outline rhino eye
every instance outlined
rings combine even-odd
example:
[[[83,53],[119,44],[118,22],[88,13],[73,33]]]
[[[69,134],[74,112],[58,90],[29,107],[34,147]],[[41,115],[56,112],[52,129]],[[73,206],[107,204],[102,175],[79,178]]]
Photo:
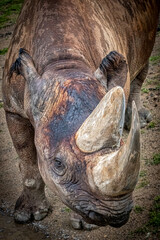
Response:
[[[66,170],[66,168],[64,164],[60,158],[55,158],[52,162],[52,168],[54,172],[61,176],[64,175],[64,174]]]

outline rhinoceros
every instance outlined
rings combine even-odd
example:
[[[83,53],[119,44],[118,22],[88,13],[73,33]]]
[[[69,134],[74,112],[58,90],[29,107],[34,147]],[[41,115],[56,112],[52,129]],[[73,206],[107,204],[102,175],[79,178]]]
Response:
[[[16,150],[21,160],[20,169],[22,176],[23,190],[15,205],[15,211],[14,216],[16,221],[25,223],[31,219],[41,220],[48,214],[49,204],[45,196],[44,189],[45,184],[59,195],[63,202],[77,213],[71,218],[73,227],[78,228],[85,228],[85,223],[101,226],[109,225],[115,227],[120,227],[128,221],[133,205],[132,194],[138,179],[140,164],[140,123],[142,127],[152,118],[148,110],[144,109],[140,101],[140,89],[147,74],[148,60],[154,44],[158,19],[159,1],[123,0],[86,0],[82,1],[76,0],[63,0],[59,1],[49,0],[34,1],[26,0],[19,15],[7,55],[5,64],[3,80],[3,93],[7,124]],[[130,130],[127,141],[122,140],[124,121]]]

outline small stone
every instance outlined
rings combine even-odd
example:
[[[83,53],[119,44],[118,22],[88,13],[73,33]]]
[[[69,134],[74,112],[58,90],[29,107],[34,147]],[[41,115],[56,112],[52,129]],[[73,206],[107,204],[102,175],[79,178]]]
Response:
[[[73,218],[70,219],[72,227],[77,230],[83,229],[82,228],[82,224],[81,220]]]
[[[35,179],[26,179],[25,182],[25,186],[29,188],[35,188],[36,187],[36,183]]]
[[[48,211],[42,211],[44,212],[36,211],[34,214],[34,218],[36,221],[43,220],[41,219],[45,218],[46,214],[47,216]]]
[[[145,238],[146,239],[148,239],[149,238],[151,233],[149,232],[148,232]]]
[[[62,235],[63,239],[69,239],[69,235],[64,233]]]
[[[19,222],[23,222],[21,223],[29,221],[30,219],[31,214],[26,212],[18,212],[18,211],[14,213],[14,215],[15,221]]]

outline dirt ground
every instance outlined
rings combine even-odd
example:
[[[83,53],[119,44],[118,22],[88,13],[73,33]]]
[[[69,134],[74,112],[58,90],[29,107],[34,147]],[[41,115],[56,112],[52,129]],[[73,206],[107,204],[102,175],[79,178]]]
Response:
[[[146,127],[141,130],[141,170],[138,184],[134,192],[134,201],[135,207],[130,216],[128,223],[124,226],[118,229],[112,228],[108,226],[99,228],[91,231],[76,231],[71,228],[69,220],[70,211],[71,210],[61,203],[60,199],[47,189],[46,190],[47,196],[54,210],[43,221],[25,225],[15,224],[12,216],[15,202],[22,190],[20,173],[18,167],[19,159],[15,151],[6,125],[3,107],[1,90],[0,93],[0,239],[7,240],[17,240],[24,239],[28,240],[39,239],[52,239],[56,240],[60,239],[79,240],[123,240],[134,239],[141,240],[143,239],[156,240],[160,239],[160,229],[154,227],[150,220],[150,213],[153,208],[155,197],[160,196],[160,164],[155,164],[153,158],[156,154],[160,154],[160,98],[160,85],[158,82],[160,79],[160,59],[157,57],[152,57],[150,60],[150,64],[149,73],[142,90],[142,99],[145,106],[151,111],[153,118],[152,122]],[[0,30],[0,49],[7,48],[12,35],[14,25]],[[160,32],[157,33],[156,42],[152,54],[152,56],[160,56]],[[2,82],[2,73],[5,59],[5,55],[0,55],[0,89]]]

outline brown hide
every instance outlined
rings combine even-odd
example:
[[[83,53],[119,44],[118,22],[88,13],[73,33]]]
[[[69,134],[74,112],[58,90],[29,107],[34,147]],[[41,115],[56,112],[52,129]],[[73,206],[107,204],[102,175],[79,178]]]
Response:
[[[39,74],[43,73],[46,66],[51,63],[65,59],[79,59],[84,61],[94,71],[99,65],[103,57],[111,51],[115,50],[124,55],[127,59],[129,66],[131,80],[139,73],[146,63],[153,47],[156,30],[156,24],[158,16],[158,1],[143,1],[139,0],[135,1],[123,1],[125,0],[113,1],[110,0],[106,1],[102,0],[98,1],[77,1],[79,0],[69,1],[65,0],[59,1],[48,0],[36,1],[32,1],[26,0],[18,20],[8,52],[7,56],[7,60],[5,65],[3,89],[5,98],[5,108],[12,112],[17,112],[23,116],[26,115],[23,110],[23,101],[24,83],[21,77],[13,77],[10,86],[8,84],[8,79],[7,75],[12,64],[16,60],[18,51],[22,47],[28,50],[34,61]],[[14,99],[14,104],[9,98],[11,91]]]
[[[158,17],[159,0],[144,1],[140,0],[105,0],[83,0],[33,0],[26,0],[21,11],[6,58],[3,80],[4,107],[7,113],[7,119],[9,130],[18,154],[21,158],[23,167],[21,167],[24,189],[21,197],[17,200],[15,219],[21,222],[29,220],[31,216],[39,220],[46,216],[48,209],[48,204],[42,205],[43,215],[39,211],[39,205],[33,201],[38,200],[43,203],[44,196],[42,176],[44,181],[52,189],[56,188],[63,202],[82,216],[89,222],[99,225],[121,226],[127,222],[132,206],[131,196],[138,177],[140,158],[140,141],[138,113],[135,103],[132,104],[132,119],[131,130],[126,144],[120,146],[123,127],[125,110],[125,97],[127,101],[129,95],[130,83],[145,66],[151,53],[154,42]],[[96,134],[88,135],[86,142],[92,138],[93,145],[101,139],[103,134],[103,141],[97,148],[83,149],[84,142],[81,136],[81,130],[87,130],[90,134],[93,125],[101,135]],[[98,67],[98,75],[101,69],[106,70],[109,81],[108,88],[93,74]],[[99,126],[104,122],[107,116],[111,116],[105,128],[98,128],[96,118],[99,120]],[[115,128],[115,132],[104,145],[106,134],[111,134]],[[26,205],[29,212],[25,220],[23,215]],[[29,183],[33,183],[34,190],[31,195]],[[35,161],[35,146],[37,151],[37,161]],[[111,112],[113,102],[117,104]],[[107,104],[106,97],[110,95],[110,99]],[[90,124],[90,120],[95,121],[95,125]],[[36,194],[39,188],[41,197]],[[82,131],[84,138],[87,131]],[[29,198],[29,204],[24,202]],[[77,142],[75,137],[77,131]],[[38,170],[37,165],[39,166],[40,174]],[[105,80],[101,74],[101,79]],[[115,85],[119,87],[111,88]],[[93,117],[89,117],[93,112]],[[28,141],[29,137],[33,141]]]

